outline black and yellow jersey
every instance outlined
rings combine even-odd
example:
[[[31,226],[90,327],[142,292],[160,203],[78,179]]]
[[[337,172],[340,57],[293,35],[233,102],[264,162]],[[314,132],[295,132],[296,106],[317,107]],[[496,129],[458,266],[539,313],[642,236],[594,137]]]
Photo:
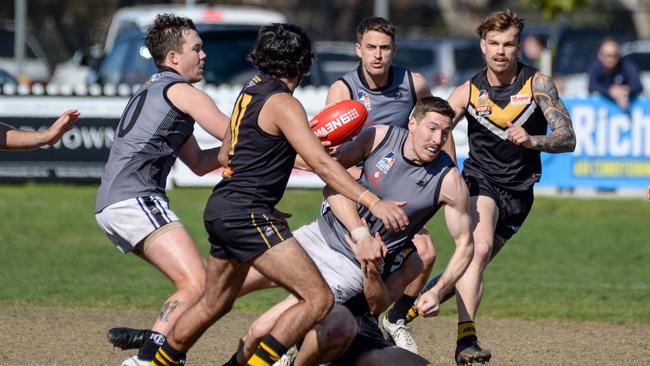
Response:
[[[545,135],[547,131],[547,122],[542,112],[535,102],[532,87],[532,81],[537,70],[519,62],[516,79],[513,84],[505,86],[491,86],[487,81],[486,68],[470,79],[470,93],[466,116],[468,123],[469,157],[464,163],[464,173],[482,179],[487,179],[498,186],[508,189],[520,191],[529,189],[541,178],[541,166],[540,151],[522,147],[508,141],[507,122],[524,127],[529,135]]]
[[[253,77],[240,93],[235,103],[231,117],[230,126],[231,135],[228,165],[224,169],[223,180],[215,187],[205,210],[205,219],[211,219],[221,216],[225,213],[245,209],[272,209],[280,200],[283,194],[295,161],[296,152],[283,135],[272,135],[262,130],[258,124],[259,113],[270,96],[279,93],[292,93],[283,81],[268,75],[259,75]]]

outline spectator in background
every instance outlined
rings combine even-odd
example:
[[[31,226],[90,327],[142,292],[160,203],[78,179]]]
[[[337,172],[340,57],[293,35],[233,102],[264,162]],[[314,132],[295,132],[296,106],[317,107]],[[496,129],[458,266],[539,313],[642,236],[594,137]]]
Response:
[[[541,59],[542,53],[546,47],[546,39],[543,35],[539,34],[528,34],[524,39],[521,44],[521,50],[520,59],[522,62],[539,69],[541,66]]]
[[[588,88],[590,93],[596,92],[612,99],[617,103],[619,107],[625,111],[629,108],[630,100],[633,99],[642,92],[642,85],[640,80],[638,67],[629,60],[621,59],[619,45],[617,41],[611,37],[606,37],[601,43],[597,55],[598,59],[592,64],[588,70],[589,84]]]

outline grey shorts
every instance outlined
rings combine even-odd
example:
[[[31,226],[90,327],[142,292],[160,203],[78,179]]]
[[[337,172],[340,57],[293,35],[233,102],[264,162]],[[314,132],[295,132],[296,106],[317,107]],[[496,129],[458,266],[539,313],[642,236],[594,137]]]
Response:
[[[334,250],[326,243],[320,230],[316,220],[310,224],[305,225],[293,232],[294,237],[315,263],[321,274],[331,289],[335,297],[335,302],[340,304],[345,302],[355,295],[363,292],[363,274],[360,267],[342,254]]]
[[[169,208],[167,199],[159,196],[144,196],[130,199],[111,204],[95,215],[98,224],[102,230],[107,236],[122,253],[127,253],[131,251],[141,242],[164,226],[170,223],[175,222],[180,225],[178,217]]]

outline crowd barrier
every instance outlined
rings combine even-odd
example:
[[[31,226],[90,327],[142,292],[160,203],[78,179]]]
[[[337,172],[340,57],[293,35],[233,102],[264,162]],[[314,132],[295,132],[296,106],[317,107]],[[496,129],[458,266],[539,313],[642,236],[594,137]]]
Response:
[[[0,100],[0,120],[21,129],[34,130],[45,129],[63,110],[76,107],[82,114],[82,118],[74,129],[68,132],[57,144],[26,152],[0,152],[0,181],[17,182],[28,180],[49,181],[98,182],[110,149],[115,128],[132,88],[126,86],[48,87],[26,89],[4,88]],[[563,100],[572,118],[577,138],[576,151],[569,154],[542,154],[543,172],[539,187],[566,190],[581,189],[612,190],[644,187],[650,183],[650,98],[641,98],[634,101],[629,111],[623,112],[612,101],[599,97],[574,97],[564,96]],[[199,178],[179,161],[170,173],[170,184],[180,186],[212,186],[220,180],[220,170]],[[327,89],[309,87],[296,90],[295,95],[303,104],[309,117],[315,115],[324,105]],[[202,87],[225,113],[230,113],[240,86],[208,86]],[[295,170],[288,185],[295,187],[320,187],[324,184],[313,174]],[[466,126],[463,120],[454,132],[460,166],[467,155]],[[196,124],[195,134],[200,145],[206,148],[220,145]],[[449,89],[433,91],[435,95],[448,96]]]

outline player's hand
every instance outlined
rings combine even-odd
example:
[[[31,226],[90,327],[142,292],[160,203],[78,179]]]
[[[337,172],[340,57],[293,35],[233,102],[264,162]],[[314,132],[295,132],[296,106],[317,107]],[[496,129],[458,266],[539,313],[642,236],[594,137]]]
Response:
[[[434,288],[422,294],[417,302],[418,313],[424,317],[430,317],[439,315],[440,305],[440,297],[438,293]]]
[[[375,233],[375,236],[366,236],[355,243],[348,235],[343,236],[347,243],[351,248],[357,260],[361,265],[362,271],[366,273],[368,265],[373,264],[383,267],[384,257],[387,252],[387,248],[378,233]]]
[[[324,130],[318,133],[315,133],[317,137],[318,137],[320,141],[322,146],[323,146],[330,156],[334,156],[330,150],[332,148],[331,146],[331,142],[325,139],[329,133],[330,132],[328,132]],[[309,127],[311,128],[319,122],[315,120],[313,121],[309,121]]]
[[[381,280],[381,275],[383,271],[383,264],[384,266],[383,257],[381,263],[376,261],[372,261],[366,262],[365,268],[363,270],[364,276],[366,280],[371,280],[376,281]]]
[[[523,127],[514,125],[509,121],[506,122],[508,129],[508,140],[516,145],[520,145],[527,148],[531,148],[530,139],[529,135]]]
[[[375,203],[370,206],[369,210],[374,216],[381,220],[386,228],[395,232],[404,230],[408,224],[408,218],[401,207],[405,205],[406,201],[392,201],[380,199]]]
[[[649,184],[646,188],[646,197],[649,201],[650,199],[650,186]]]
[[[64,112],[44,133],[45,138],[44,140],[44,144],[51,145],[55,143],[68,131],[73,128],[80,115],[80,111],[73,109]]]

